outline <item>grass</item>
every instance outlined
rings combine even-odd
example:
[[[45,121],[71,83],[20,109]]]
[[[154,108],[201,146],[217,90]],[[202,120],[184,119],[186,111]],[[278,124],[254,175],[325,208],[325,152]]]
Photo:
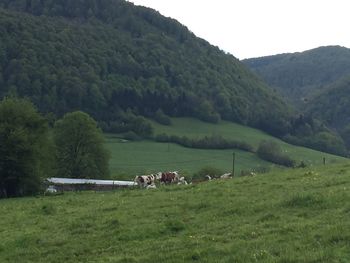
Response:
[[[128,189],[111,192],[87,192],[67,193],[58,196],[23,198],[0,200],[0,262],[198,262],[350,262],[350,219],[350,163],[313,168],[276,170],[268,174],[224,180],[218,180],[194,185],[161,187],[155,190]]]
[[[254,154],[233,149],[231,150],[203,150],[186,148],[175,144],[159,143],[149,141],[133,142],[124,142],[117,137],[119,135],[107,134],[107,145],[113,155],[110,164],[113,177],[124,179],[133,177],[137,174],[157,172],[163,170],[178,170],[186,174],[192,174],[196,172],[201,168],[208,165],[219,168],[228,172],[232,170],[232,152],[236,152],[236,170],[239,175],[241,170],[253,170],[259,167],[275,167],[271,163],[261,160]],[[272,140],[278,143],[286,154],[298,162],[302,161],[308,165],[320,165],[323,161],[324,156],[328,162],[339,162],[347,160],[341,157],[312,150],[307,148],[290,145],[261,131],[234,123],[222,121],[218,124],[212,124],[189,118],[172,118],[172,126],[165,126],[152,122],[156,134],[165,133],[169,135],[186,136],[192,138],[199,138],[216,134],[228,139],[244,141],[252,145],[257,148],[261,140]]]
[[[149,141],[133,142],[123,142],[117,138],[108,137],[107,141],[107,145],[112,154],[110,165],[112,174],[119,178],[126,179],[132,178],[137,174],[144,174],[153,173],[161,171],[174,170],[179,170],[182,174],[187,175],[192,174],[203,167],[208,166],[218,167],[225,171],[232,171],[232,154],[233,150],[203,150],[186,148],[175,144],[159,143]],[[270,163],[260,159],[254,154],[245,151],[235,150],[236,156],[236,166],[235,168],[238,174],[242,170],[246,170],[261,167],[271,167]]]

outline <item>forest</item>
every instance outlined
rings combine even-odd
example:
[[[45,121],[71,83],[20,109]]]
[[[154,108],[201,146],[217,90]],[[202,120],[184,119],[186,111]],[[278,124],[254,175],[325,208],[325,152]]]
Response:
[[[175,117],[184,116],[197,118],[209,122],[216,123],[222,119],[231,121],[257,128],[294,143],[305,145],[305,134],[301,131],[306,124],[308,137],[325,132],[328,136],[323,136],[314,144],[316,148],[343,155],[345,149],[331,146],[338,137],[323,125],[311,120],[307,123],[279,95],[233,56],[197,37],[184,26],[175,20],[164,17],[152,9],[136,6],[129,2],[118,0],[100,0],[80,1],[58,0],[45,1],[33,0],[0,0],[0,98],[8,96],[28,97],[36,106],[52,123],[66,113],[77,110],[81,110],[91,115],[105,132],[124,132],[131,131],[143,137],[152,135],[151,128],[146,118],[167,120],[167,116]]]
[[[318,93],[322,91],[328,86],[342,78],[350,74],[350,49],[339,46],[324,46],[302,52],[282,54],[258,58],[247,59],[243,61],[250,68],[261,76],[268,84],[274,88],[283,96],[300,109],[308,105],[309,100],[313,98]]]

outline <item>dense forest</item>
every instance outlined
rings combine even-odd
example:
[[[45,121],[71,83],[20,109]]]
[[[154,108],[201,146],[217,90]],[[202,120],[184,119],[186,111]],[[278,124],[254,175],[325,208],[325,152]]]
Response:
[[[328,125],[335,128],[339,131],[343,138],[347,143],[348,147],[350,147],[350,90],[350,75],[341,79],[330,85],[311,99],[306,108],[306,112],[310,115],[314,116],[319,119],[324,121]]]
[[[244,60],[243,62],[262,77],[265,81],[296,106],[302,108],[307,105],[311,97],[327,86],[350,73],[350,49],[338,46],[325,46],[298,53],[290,53]]]
[[[206,121],[215,122],[221,118],[257,127],[274,134],[284,134],[290,112],[285,103],[236,59],[203,40],[196,37],[185,27],[176,21],[162,16],[154,10],[135,6],[131,3],[117,0],[85,1],[74,1],[58,0],[52,1],[0,0],[0,25],[0,47],[1,97],[11,94],[30,97],[42,112],[53,112],[56,116],[77,109],[86,111],[107,127],[129,108],[135,115],[151,116],[159,109],[167,115],[174,116],[193,116]],[[268,109],[275,108],[273,113]]]
[[[168,116],[188,116],[215,123],[223,119],[258,128],[293,143],[309,146],[334,153],[346,154],[340,143],[331,143],[339,138],[322,124],[304,116],[296,116],[290,106],[264,82],[233,56],[197,37],[184,26],[175,20],[163,17],[156,11],[121,0],[0,0],[0,98],[8,96],[28,97],[52,122],[70,111],[80,110],[86,112],[96,119],[103,130],[110,132],[133,132],[140,136],[152,135],[152,128],[145,118],[153,118],[164,123],[169,123]],[[309,144],[309,138],[320,134],[328,135],[316,137],[316,143]]]
[[[272,56],[245,60],[244,63],[257,73],[280,93],[289,98],[299,109],[304,115],[320,120],[333,129],[337,131],[345,142],[348,148],[350,147],[350,110],[350,49],[338,46],[326,46],[299,53],[283,54]],[[310,138],[302,145],[308,145],[312,139]],[[304,127],[303,130],[309,129]]]

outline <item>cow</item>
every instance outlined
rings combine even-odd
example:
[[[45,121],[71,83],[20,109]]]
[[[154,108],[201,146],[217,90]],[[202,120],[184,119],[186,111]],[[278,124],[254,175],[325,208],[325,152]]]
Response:
[[[226,173],[222,175],[221,174],[220,179],[228,179],[232,178],[231,173]]]
[[[211,181],[212,179],[212,177],[210,175],[206,175],[204,176],[206,180]]]
[[[177,171],[173,171],[175,172],[160,172],[155,176],[158,178],[159,178],[160,183],[165,184],[178,183],[180,179],[180,177]]]
[[[156,189],[157,188],[155,184],[150,184],[152,185],[147,185],[146,189]]]
[[[180,177],[179,182],[176,184],[181,185],[182,184],[187,185],[188,184],[186,180],[185,181],[185,177]]]
[[[141,188],[147,188],[147,186],[154,185],[155,183],[155,179],[156,177],[152,174],[150,175],[146,175],[136,176],[134,180],[135,183]]]

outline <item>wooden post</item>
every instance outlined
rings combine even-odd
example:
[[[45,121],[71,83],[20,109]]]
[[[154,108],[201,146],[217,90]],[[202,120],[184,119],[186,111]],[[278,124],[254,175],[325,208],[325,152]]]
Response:
[[[324,166],[326,163],[326,159],[327,158],[323,157],[323,162]]]
[[[235,175],[235,153],[233,152],[232,167],[232,177],[236,176]]]

